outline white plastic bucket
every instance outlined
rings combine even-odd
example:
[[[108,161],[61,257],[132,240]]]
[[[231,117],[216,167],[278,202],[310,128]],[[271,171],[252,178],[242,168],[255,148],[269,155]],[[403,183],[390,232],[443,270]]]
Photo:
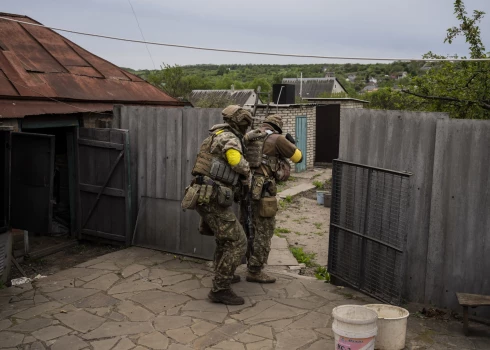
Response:
[[[378,332],[375,343],[375,349],[386,350],[397,350],[404,349],[406,340],[407,321],[409,313],[406,309],[388,304],[369,304],[364,306],[374,311],[378,314]]]
[[[335,338],[335,349],[340,350],[374,350],[375,339],[377,332],[377,320],[378,316],[376,312],[363,306],[355,305],[345,305],[334,308],[332,312],[333,320],[332,328]]]
[[[316,192],[317,196],[317,203],[320,205],[324,205],[324,194],[327,192],[325,191],[318,191]]]

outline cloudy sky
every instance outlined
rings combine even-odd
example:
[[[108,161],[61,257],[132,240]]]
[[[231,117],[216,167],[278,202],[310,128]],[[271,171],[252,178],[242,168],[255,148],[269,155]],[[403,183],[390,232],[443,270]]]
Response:
[[[337,56],[418,57],[429,51],[441,54],[467,54],[467,47],[463,38],[450,45],[443,43],[446,28],[457,24],[453,11],[453,0],[250,0],[246,1],[226,0],[131,0],[147,40],[188,45],[245,50]],[[1,0],[0,11],[26,15],[46,25],[113,36],[142,39],[128,0]],[[149,46],[150,51],[157,66],[162,62],[182,65],[204,63],[224,64],[229,63],[260,63],[271,64],[336,62],[317,59],[275,57],[199,51],[176,48]],[[154,68],[145,45],[119,42],[64,33],[62,34],[88,50],[118,65],[137,69]],[[484,42],[490,52],[490,0],[464,0],[469,13],[476,9],[488,12],[480,26]]]

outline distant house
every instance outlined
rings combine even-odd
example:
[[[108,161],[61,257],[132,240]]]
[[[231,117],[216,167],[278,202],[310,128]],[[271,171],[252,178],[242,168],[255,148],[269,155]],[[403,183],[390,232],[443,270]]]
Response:
[[[364,93],[368,93],[373,92],[378,90],[378,86],[377,85],[373,83],[370,83],[364,87],[364,88],[360,91]]]
[[[330,95],[334,94],[347,93],[345,89],[336,77],[327,76],[323,78],[284,78],[282,81],[283,84],[295,84],[295,93],[297,97],[307,98],[322,97],[322,95]]]
[[[256,92],[252,89],[247,89],[239,90],[231,89],[229,90],[193,90],[189,97],[189,101],[192,105],[196,107],[202,105],[209,107],[214,104],[218,105],[227,104],[234,104],[242,106],[247,104],[252,105],[255,103],[256,97]],[[260,99],[258,103],[261,103]]]
[[[347,79],[348,81],[353,82],[354,82],[357,76],[356,74],[348,74]]]

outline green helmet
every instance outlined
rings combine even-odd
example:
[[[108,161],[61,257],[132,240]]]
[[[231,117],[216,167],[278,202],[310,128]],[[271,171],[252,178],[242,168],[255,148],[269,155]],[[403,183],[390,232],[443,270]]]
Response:
[[[278,114],[274,114],[266,117],[266,118],[264,121],[264,123],[271,125],[274,129],[280,133],[282,133],[283,124],[282,117]]]
[[[231,105],[224,108],[222,112],[223,120],[228,123],[230,122],[239,125],[248,125],[248,126],[252,125],[253,120],[250,112],[244,109],[238,105]]]

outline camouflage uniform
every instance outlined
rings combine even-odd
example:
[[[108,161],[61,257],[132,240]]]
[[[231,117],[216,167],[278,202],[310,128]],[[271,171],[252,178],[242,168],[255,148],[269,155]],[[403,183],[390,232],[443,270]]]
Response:
[[[246,251],[246,236],[242,227],[236,217],[231,207],[225,208],[218,204],[217,199],[217,195],[215,192],[212,196],[208,205],[197,205],[196,210],[204,221],[213,232],[216,242],[216,248],[214,258],[215,275],[213,281],[213,291],[217,291],[225,289],[229,289],[234,273]],[[212,127],[211,132],[218,130],[226,130],[215,136],[211,146],[212,153],[222,155],[229,149],[234,149],[243,153],[240,140],[230,129],[229,124],[221,124]],[[234,170],[248,177],[250,170],[247,162],[243,159],[242,164]],[[230,185],[226,185],[216,181],[222,186],[231,187]]]
[[[282,134],[282,121],[279,115],[273,115],[268,117],[264,123],[258,129],[264,135],[270,135],[247,144],[247,151],[246,156],[250,164],[253,175],[252,184],[268,183],[267,190],[262,190],[261,197],[275,197],[277,193],[273,166],[266,160],[276,157],[288,158],[295,162],[300,162],[302,159],[301,151]],[[256,197],[256,200],[252,200],[252,204],[254,236],[253,251],[248,261],[248,269],[249,273],[247,280],[253,282],[274,282],[275,279],[266,275],[261,272],[268,258],[271,247],[271,240],[274,233],[276,221],[275,216],[269,217],[262,217],[259,213],[259,201]],[[260,152],[259,162],[256,155],[248,154]],[[240,214],[244,215],[243,209]],[[258,185],[251,185],[254,187]]]
[[[215,275],[213,281],[213,287],[208,297],[213,301],[228,304],[243,304],[243,299],[235,295],[231,289],[231,284],[235,271],[246,251],[246,236],[243,229],[231,207],[234,193],[238,191],[238,184],[235,180],[240,174],[241,178],[251,179],[249,164],[242,155],[244,151],[242,143],[244,133],[252,121],[250,113],[237,106],[229,106],[223,110],[223,117],[226,123],[213,126],[210,130],[210,136],[204,140],[192,172],[195,177],[193,184],[201,185],[200,193],[204,190],[202,186],[212,186],[212,193],[201,205],[197,205],[195,209],[201,217],[200,233],[214,235],[216,242],[216,248],[214,258]],[[223,166],[228,174],[237,175],[234,181],[226,181],[212,172],[214,162],[216,162]],[[220,193],[226,193],[231,194],[229,202],[225,205],[219,202]],[[201,232],[206,230],[211,232]]]

